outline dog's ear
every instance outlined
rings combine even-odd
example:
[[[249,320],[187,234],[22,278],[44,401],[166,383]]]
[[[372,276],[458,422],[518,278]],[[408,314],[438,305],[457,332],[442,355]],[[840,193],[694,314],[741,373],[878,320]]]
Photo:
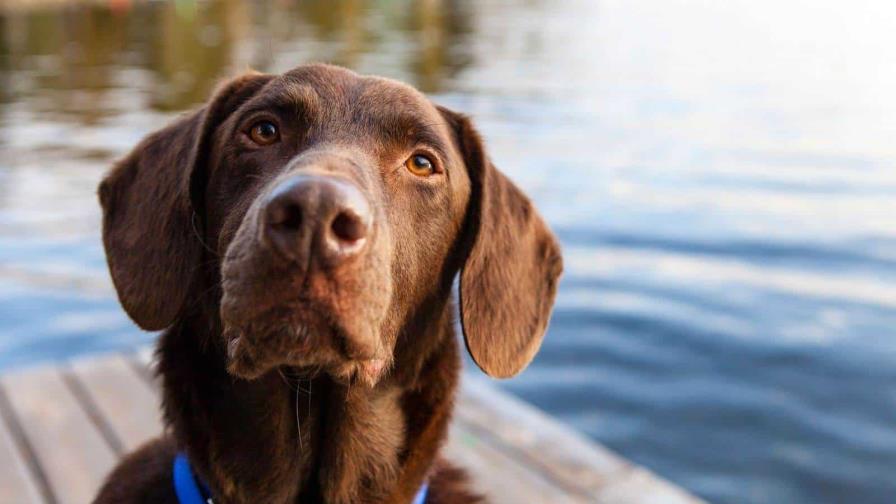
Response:
[[[556,293],[557,283],[562,270],[562,257],[558,242],[530,201],[514,184],[492,165],[486,153],[481,138],[467,117],[439,107],[454,130],[465,162],[471,183],[471,193],[464,228],[461,249],[465,257],[460,276],[460,303],[461,323],[467,348],[477,365],[490,376],[504,378],[512,376],[523,370],[537,353],[546,330]]]
[[[270,80],[271,76],[252,73],[237,78],[223,85],[205,106],[177,120],[172,124],[150,135],[114,166],[101,183],[98,191],[103,213],[103,240],[110,272],[122,306],[137,325],[146,330],[160,330],[172,324],[183,307],[186,295],[202,253],[202,242],[194,223],[193,209],[190,196],[191,176],[194,172],[204,173],[206,160],[214,131],[231,113]]]

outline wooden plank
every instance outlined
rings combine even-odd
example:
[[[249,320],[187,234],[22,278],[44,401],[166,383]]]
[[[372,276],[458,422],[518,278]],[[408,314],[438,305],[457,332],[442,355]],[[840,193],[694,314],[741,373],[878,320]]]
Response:
[[[456,422],[451,428],[451,433],[444,452],[453,461],[466,468],[473,478],[478,490],[484,494],[491,497],[493,502],[510,502],[551,503],[580,502],[571,498],[562,490],[530,469],[519,464]],[[134,354],[134,360],[138,366],[152,366],[153,353],[145,349]]]
[[[155,360],[155,355],[153,347],[144,347],[137,351],[134,355],[135,360],[146,368],[148,372],[154,372]]]
[[[0,421],[0,503],[40,504],[44,502],[38,483],[31,475],[26,459],[30,455],[22,452],[17,445],[10,423],[16,419],[11,418],[12,411],[4,411]],[[6,410],[6,404],[0,404],[0,408]]]
[[[457,420],[467,425],[469,430],[508,453],[516,464],[529,466],[530,470],[547,478],[573,495],[582,495],[592,503],[604,498],[609,502],[680,502],[697,503],[701,501],[655,476],[645,469],[636,467],[604,447],[593,442],[571,429],[564,426],[536,408],[499,390],[485,379],[465,374],[455,414]],[[630,494],[629,498],[640,492],[646,500],[614,500],[620,495]]]
[[[455,422],[451,427],[451,434],[445,448],[445,455],[451,460],[466,468],[474,480],[477,490],[490,497],[495,502],[512,502],[551,503],[580,502],[540,474],[512,459],[505,453],[491,445],[489,441],[478,436],[460,422]],[[133,355],[137,365],[148,367],[152,365],[153,354],[147,348]]]
[[[60,502],[88,502],[115,459],[111,445],[120,444],[121,451],[129,451],[161,431],[157,394],[146,371],[152,354],[145,350],[128,357],[118,355],[75,361],[64,374],[52,369],[33,370],[1,378],[2,388],[9,400],[4,412],[15,417],[29,449],[41,462],[36,469],[29,464],[14,431],[0,427],[0,502],[43,502],[40,482],[45,479],[52,489],[43,492],[51,501],[56,493]],[[543,413],[503,393],[482,379],[465,376],[454,421],[444,455],[470,470],[475,485],[495,502],[563,503],[567,502],[691,504],[700,500],[628,462],[557,423]]]
[[[139,376],[129,361],[122,355],[114,355],[74,361],[71,365],[73,375],[83,387],[92,402],[120,443],[124,452],[130,452],[149,439],[162,433],[162,424],[158,397],[143,378]]]
[[[658,478],[645,469],[633,466],[630,470],[608,482],[606,486],[602,489],[594,502],[598,504],[695,504],[703,501],[666,481]]]
[[[540,473],[527,466],[520,464],[476,434],[465,429],[461,422],[454,422],[451,426],[448,442],[442,453],[449,460],[467,471],[473,482],[475,490],[487,496],[489,502],[515,502],[535,504],[573,503],[586,501],[570,494],[547,479]]]
[[[493,443],[502,445],[517,455],[516,460],[539,467],[540,472],[550,475],[557,483],[572,491],[595,496],[605,484],[616,475],[629,469],[629,464],[621,458],[553,420],[545,414],[531,406],[500,391],[493,385],[480,378],[465,375],[456,412],[457,418],[478,429],[480,435],[494,437]]]
[[[58,501],[62,504],[82,504],[91,501],[104,478],[116,461],[116,456],[71,392],[57,369],[43,368],[7,375],[0,379],[15,415],[19,418],[25,434],[46,473],[47,479]]]
[[[157,363],[155,359],[155,353],[153,348],[148,347],[144,347],[128,356],[128,360],[132,366],[137,372],[149,385],[156,394],[161,394],[161,381],[156,372]]]

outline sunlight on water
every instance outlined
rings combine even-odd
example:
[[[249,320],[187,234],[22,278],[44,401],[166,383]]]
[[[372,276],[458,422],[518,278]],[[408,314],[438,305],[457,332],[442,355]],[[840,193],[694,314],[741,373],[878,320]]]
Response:
[[[532,367],[506,387],[624,454],[715,502],[891,502],[896,487],[896,243],[896,4],[884,1],[640,1],[312,2],[223,0],[208,2],[65,2],[54,0],[7,0],[0,9],[0,368],[147,343],[120,311],[109,281],[99,238],[95,185],[110,162],[177,113],[202,102],[222,78],[250,68],[277,73],[307,61],[327,61],[407,81],[446,105],[471,114],[485,135],[496,163],[531,194],[564,243],[567,267],[549,336]]]

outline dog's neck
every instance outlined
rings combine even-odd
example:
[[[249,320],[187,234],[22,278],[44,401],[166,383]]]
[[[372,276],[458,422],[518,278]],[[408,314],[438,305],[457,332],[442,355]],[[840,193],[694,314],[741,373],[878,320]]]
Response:
[[[406,362],[374,388],[340,385],[323,373],[314,378],[299,378],[275,369],[252,382],[233,377],[225,371],[225,357],[219,330],[212,329],[204,317],[187,318],[167,331],[160,340],[159,372],[163,379],[165,415],[180,449],[186,451],[198,475],[208,482],[218,503],[266,502],[277,503],[300,502],[407,502],[423,482],[447,430],[459,368],[458,348],[451,322],[451,305],[446,302],[429,324],[419,324],[427,333],[413,340],[429,342],[427,349],[405,349],[404,354],[416,354],[410,363],[400,355],[396,360]]]

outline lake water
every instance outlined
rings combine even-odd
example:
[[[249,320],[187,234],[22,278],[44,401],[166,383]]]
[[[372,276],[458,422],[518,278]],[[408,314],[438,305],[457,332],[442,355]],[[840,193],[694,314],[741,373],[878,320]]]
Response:
[[[545,409],[592,437],[712,501],[726,503],[893,502],[896,497],[896,39],[896,5],[888,1],[508,1],[250,2],[111,2],[20,7],[24,0],[8,0],[0,11],[0,369],[148,343],[121,313],[110,287],[98,234],[97,181],[110,162],[174,114],[203,100],[221,77],[249,68],[278,72],[307,61],[327,61],[408,81],[443,103],[475,117],[499,166],[531,194],[564,243],[567,266],[551,328],[540,355],[523,375],[501,386]]]

